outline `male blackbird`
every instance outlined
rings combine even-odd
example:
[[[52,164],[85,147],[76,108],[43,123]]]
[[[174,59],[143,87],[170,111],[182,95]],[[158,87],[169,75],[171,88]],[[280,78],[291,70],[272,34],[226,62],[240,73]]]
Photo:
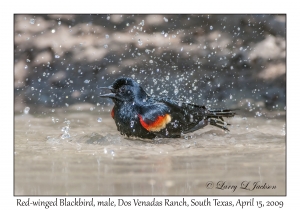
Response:
[[[183,134],[195,131],[209,124],[227,131],[229,131],[225,125],[231,125],[224,122],[223,117],[232,117],[236,114],[232,110],[228,109],[224,110],[208,110],[205,106],[201,106],[174,100],[169,98],[161,97],[153,97],[147,94],[139,84],[130,78],[118,78],[112,85],[106,88],[111,89],[111,93],[99,96],[103,97],[107,97],[112,99],[115,105],[111,111],[111,115],[115,122],[118,130],[122,135],[139,137],[152,139],[156,137],[165,138],[178,138]]]

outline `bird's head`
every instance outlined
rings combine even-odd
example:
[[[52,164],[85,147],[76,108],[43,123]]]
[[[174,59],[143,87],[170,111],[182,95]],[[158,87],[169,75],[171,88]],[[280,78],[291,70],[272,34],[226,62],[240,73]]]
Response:
[[[107,97],[113,99],[114,103],[131,102],[135,101],[137,102],[142,101],[147,98],[147,94],[139,84],[133,80],[134,79],[122,77],[114,81],[112,85],[108,87],[103,87],[111,90],[111,93],[102,95],[99,96],[102,97]]]

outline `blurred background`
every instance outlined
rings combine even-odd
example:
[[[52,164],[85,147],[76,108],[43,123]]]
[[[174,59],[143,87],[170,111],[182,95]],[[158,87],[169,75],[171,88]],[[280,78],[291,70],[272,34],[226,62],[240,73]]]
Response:
[[[73,104],[82,103],[88,103],[94,106],[110,105],[111,101],[98,97],[102,90],[98,87],[109,85],[116,79],[122,76],[131,77],[137,80],[146,90],[149,94],[167,96],[209,106],[213,108],[222,107],[238,108],[255,113],[261,109],[272,110],[284,110],[286,105],[286,15],[163,15],[159,14],[143,15],[116,14],[112,15],[60,15],[56,14],[48,15],[23,15],[15,15],[14,60],[15,113],[23,113],[24,107],[40,107],[51,108],[68,107]]]

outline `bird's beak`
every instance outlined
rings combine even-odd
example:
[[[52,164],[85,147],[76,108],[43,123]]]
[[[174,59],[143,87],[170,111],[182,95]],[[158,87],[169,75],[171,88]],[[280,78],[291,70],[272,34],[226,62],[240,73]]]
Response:
[[[109,94],[100,95],[100,97],[112,98],[116,98],[116,97],[115,93],[107,93]]]
[[[111,90],[112,93],[105,94],[103,95],[99,95],[100,97],[104,97],[108,98],[122,100],[120,99],[116,96],[116,90],[111,86],[107,86],[109,87],[99,87],[102,89],[107,89]]]
[[[114,90],[114,89],[111,85],[107,87],[100,87],[100,89],[105,89]]]

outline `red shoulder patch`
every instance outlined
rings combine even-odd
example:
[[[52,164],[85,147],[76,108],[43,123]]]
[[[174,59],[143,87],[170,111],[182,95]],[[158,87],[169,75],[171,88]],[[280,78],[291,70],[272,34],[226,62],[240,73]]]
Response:
[[[157,117],[154,122],[147,124],[143,119],[141,115],[138,115],[140,120],[141,125],[147,130],[150,131],[156,131],[156,132],[160,131],[160,130],[165,128],[167,124],[171,121],[171,116],[169,114],[165,114],[167,115],[159,116]]]
[[[114,120],[114,106],[111,111],[111,116]]]

